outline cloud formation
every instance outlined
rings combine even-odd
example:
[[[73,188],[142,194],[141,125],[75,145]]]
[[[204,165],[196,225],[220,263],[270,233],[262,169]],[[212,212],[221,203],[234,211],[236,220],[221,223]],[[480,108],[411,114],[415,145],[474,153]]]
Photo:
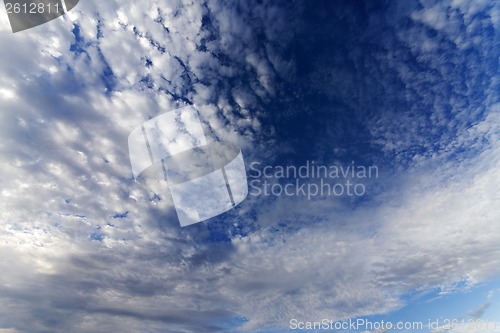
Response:
[[[74,9],[74,22],[67,17],[16,35],[0,34],[0,95],[1,99],[0,130],[0,221],[0,305],[0,327],[6,332],[233,332],[238,325],[245,331],[287,326],[290,319],[341,319],[387,312],[405,305],[402,296],[412,291],[439,288],[443,294],[499,276],[499,210],[500,167],[498,79],[498,5],[455,1],[449,6],[394,2],[384,8],[343,6],[339,9],[324,8],[332,25],[308,33],[303,27],[319,14],[304,4],[209,1],[154,2],[84,1]],[[128,158],[127,136],[134,127],[159,114],[189,103],[207,104],[202,113],[214,136],[241,146],[247,159],[271,162],[284,151],[294,151],[297,147],[283,139],[279,121],[319,117],[323,136],[310,150],[328,162],[364,154],[361,145],[374,147],[366,157],[385,166],[382,191],[374,199],[353,209],[342,201],[322,198],[304,203],[303,198],[253,199],[222,219],[180,230],[170,197],[154,182],[147,187],[134,182]],[[332,41],[329,31],[336,31],[338,49],[321,48]],[[354,137],[360,127],[364,133],[358,142],[340,139]],[[329,107],[302,101],[327,99]]]

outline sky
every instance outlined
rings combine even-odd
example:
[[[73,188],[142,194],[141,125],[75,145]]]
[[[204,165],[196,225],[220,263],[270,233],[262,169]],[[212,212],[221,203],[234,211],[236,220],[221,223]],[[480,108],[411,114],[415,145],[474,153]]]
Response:
[[[500,332],[500,2],[491,0],[326,1],[119,0],[83,0],[65,15],[31,29],[12,33],[4,5],[0,12],[0,333],[119,332],[150,333],[191,332],[449,332]],[[127,147],[129,134],[140,125],[168,111],[195,106],[209,141],[230,143],[242,150],[250,192],[244,201],[223,214],[182,228],[168,186],[153,178],[135,180]],[[438,326],[421,330],[347,329],[293,330],[290,322],[347,321],[362,318],[373,321],[438,321]],[[278,167],[291,169],[314,165],[333,170],[350,170],[342,176],[279,177]],[[498,322],[496,328],[470,325],[445,326],[447,319]],[[337,185],[344,191],[332,194],[314,191]],[[346,181],[358,184],[358,194],[347,194]],[[357,172],[370,167],[377,171],[367,177]]]

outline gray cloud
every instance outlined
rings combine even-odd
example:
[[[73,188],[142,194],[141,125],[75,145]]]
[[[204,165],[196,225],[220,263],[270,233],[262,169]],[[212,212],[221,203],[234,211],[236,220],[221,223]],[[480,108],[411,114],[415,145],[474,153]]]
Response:
[[[200,332],[232,331],[227,322],[240,322],[247,331],[287,325],[289,319],[344,318],[387,312],[403,306],[400,296],[415,289],[437,288],[452,293],[459,280],[470,286],[498,275],[498,190],[499,186],[498,106],[493,99],[493,83],[485,88],[484,104],[489,114],[471,124],[449,124],[437,114],[431,119],[411,112],[396,116],[394,108],[371,122],[370,134],[386,153],[404,151],[404,158],[418,160],[418,155],[407,151],[414,142],[424,146],[431,144],[419,141],[426,126],[449,125],[450,140],[442,136],[438,153],[445,154],[447,146],[472,144],[480,136],[488,141],[471,159],[439,163],[439,167],[422,164],[387,182],[391,190],[377,198],[383,205],[367,204],[353,213],[340,202],[317,200],[306,205],[294,197],[267,203],[256,210],[255,219],[262,228],[246,235],[233,236],[226,242],[206,241],[218,224],[203,224],[180,230],[169,196],[154,197],[162,188],[154,183],[151,190],[133,181],[128,159],[126,141],[129,131],[145,120],[185,102],[209,103],[204,115],[218,136],[242,146],[251,158],[271,155],[272,129],[262,121],[265,103],[281,88],[273,83],[294,78],[293,61],[280,56],[294,32],[284,29],[286,17],[300,11],[300,6],[283,9],[281,5],[212,1],[202,4],[186,1],[158,5],[154,3],[86,2],[74,9],[80,32],[78,39],[71,32],[73,24],[67,17],[14,37],[1,35],[0,93],[2,110],[0,135],[1,171],[0,292],[2,326],[15,332]],[[423,85],[449,80],[446,72],[407,78],[403,60],[372,74],[375,81],[388,70],[408,84],[409,106],[416,97],[438,107],[445,91],[436,91],[436,96],[424,96]],[[407,56],[413,51],[438,69],[448,67],[426,54],[423,28],[414,27],[396,33],[392,43],[409,43]],[[345,100],[356,82],[336,78],[330,87],[315,85],[311,89],[324,89]],[[437,24],[424,9],[398,8],[421,25]],[[272,230],[281,222],[297,222],[297,229],[281,233]],[[459,106],[475,107],[464,91],[453,100]],[[473,25],[472,8],[460,8]],[[315,224],[307,228],[298,223],[315,219]],[[452,36],[456,22],[442,33]],[[116,83],[112,91],[106,90],[109,78]],[[407,128],[403,136],[394,129]],[[377,89],[383,89],[383,79]]]

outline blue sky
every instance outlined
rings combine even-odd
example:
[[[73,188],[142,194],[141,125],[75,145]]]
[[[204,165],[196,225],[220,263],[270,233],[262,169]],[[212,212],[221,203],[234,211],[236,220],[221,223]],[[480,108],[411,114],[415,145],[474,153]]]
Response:
[[[0,6],[0,301],[0,333],[86,332],[289,332],[291,319],[303,321],[366,319],[396,322],[472,318],[500,322],[500,158],[499,3],[495,1],[268,1],[176,0],[168,1],[82,0],[69,14],[37,27],[13,35],[4,8]],[[250,165],[299,167],[312,162],[328,167],[377,166],[377,178],[254,178],[271,186],[332,185],[349,180],[363,185],[363,195],[250,195],[236,208],[204,222],[181,228],[168,187],[154,179],[134,182],[127,143],[129,132],[151,118],[186,105],[196,105],[208,138],[241,147],[250,181],[255,174]],[[427,329],[423,332],[499,332],[469,327]]]

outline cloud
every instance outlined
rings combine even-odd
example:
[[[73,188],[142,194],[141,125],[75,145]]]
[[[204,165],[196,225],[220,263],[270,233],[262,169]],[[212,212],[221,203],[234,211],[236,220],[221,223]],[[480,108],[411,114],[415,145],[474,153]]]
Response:
[[[3,329],[24,332],[107,332],[111,331],[196,332],[234,331],[238,323],[247,331],[287,325],[290,319],[341,319],[387,312],[405,306],[401,296],[413,291],[440,288],[443,293],[455,291],[458,281],[470,287],[500,274],[498,243],[499,167],[497,81],[492,63],[493,46],[484,41],[490,25],[470,14],[477,10],[462,3],[463,22],[457,8],[417,8],[401,4],[389,6],[394,16],[383,39],[376,39],[387,51],[352,46],[349,56],[356,57],[354,73],[344,67],[348,57],[340,50],[336,56],[311,46],[311,76],[302,77],[293,57],[286,56],[295,35],[302,31],[297,17],[308,11],[300,5],[212,1],[204,2],[134,3],[85,1],[74,8],[75,24],[66,17],[17,35],[1,35],[0,94],[1,98],[0,141],[1,164],[0,297]],[[360,205],[354,211],[342,201],[322,198],[305,203],[301,198],[255,199],[219,220],[180,230],[171,199],[158,182],[145,186],[132,180],[126,141],[131,130],[149,118],[187,103],[209,104],[201,113],[215,136],[241,146],[248,161],[274,158],[286,144],[277,143],[274,116],[267,108],[275,97],[293,105],[304,90],[320,92],[353,112],[347,119],[337,112],[320,144],[327,145],[361,127],[370,143],[381,149],[371,157],[383,166],[405,164],[406,173],[384,171],[384,189],[374,200]],[[324,115],[312,106],[302,111],[300,103],[276,116],[284,121],[295,114]],[[374,38],[376,23],[367,24],[364,39]],[[455,19],[447,26],[438,24],[445,12]],[[347,9],[329,21],[338,23],[343,15],[359,17]],[[331,149],[321,154],[332,160]],[[492,23],[496,7],[489,7]],[[447,56],[436,57],[437,48]],[[459,153],[468,146],[473,153]],[[385,111],[370,110],[374,104]],[[295,78],[305,79],[293,86]]]
[[[271,75],[262,71],[267,61],[258,58],[260,45],[242,48],[233,54],[234,37],[220,39],[218,29],[228,29],[222,10],[233,17],[232,27],[241,27],[240,41],[253,39],[259,24],[242,26],[238,18],[260,9],[243,3],[227,6],[214,2],[208,5],[185,2],[160,6],[152,2],[130,6],[112,1],[104,3],[82,3],[75,10],[75,23],[66,17],[23,33],[1,36],[3,62],[1,79],[2,109],[1,145],[2,163],[1,219],[2,269],[2,303],[11,304],[14,311],[2,325],[29,332],[82,331],[92,332],[151,327],[163,330],[167,322],[173,331],[186,330],[221,331],[224,322],[240,315],[227,309],[227,303],[210,286],[191,280],[188,264],[202,265],[204,256],[220,256],[221,260],[226,256],[220,249],[197,249],[211,233],[206,224],[189,231],[180,231],[170,198],[157,185],[152,191],[133,181],[128,158],[126,139],[131,129],[151,117],[177,107],[181,103],[211,103],[215,106],[204,109],[215,136],[231,138],[248,150],[256,132],[252,127],[259,122],[249,108],[256,112],[258,104],[246,101],[251,95],[245,89],[258,90],[262,98],[269,94],[270,86],[262,87],[258,75]],[[238,69],[250,52],[256,69]],[[240,93],[237,106],[231,95],[235,86]],[[244,119],[233,112],[234,105],[245,115]],[[132,259],[127,259],[132,248],[138,249]],[[136,294],[140,299],[137,303],[131,296]],[[199,296],[207,292],[206,301]],[[109,272],[111,266],[121,267]]]
[[[492,22],[488,17],[472,16],[464,9],[458,9],[454,6],[438,4],[430,6],[424,6],[419,10],[413,10],[410,14],[412,21],[399,15],[387,16],[389,21],[398,27],[398,31],[393,35],[385,35],[381,42],[387,49],[376,56],[382,69],[379,73],[391,76],[404,87],[403,93],[407,103],[386,104],[386,108],[391,111],[377,114],[370,130],[377,143],[383,145],[383,151],[396,153],[395,160],[403,163],[407,159],[414,161],[439,158],[460,158],[456,152],[468,150],[467,154],[477,153],[481,137],[474,136],[467,139],[467,130],[480,122],[490,113],[496,110],[497,64],[494,60],[495,37],[498,33],[492,26]],[[481,10],[487,15],[498,11],[498,6],[482,4]],[[391,96],[397,96],[394,90]]]
[[[473,319],[478,320],[482,318],[487,310],[492,306],[494,296],[500,291],[498,290],[493,290],[488,293],[487,300],[476,309],[472,311],[471,311],[467,314]]]

